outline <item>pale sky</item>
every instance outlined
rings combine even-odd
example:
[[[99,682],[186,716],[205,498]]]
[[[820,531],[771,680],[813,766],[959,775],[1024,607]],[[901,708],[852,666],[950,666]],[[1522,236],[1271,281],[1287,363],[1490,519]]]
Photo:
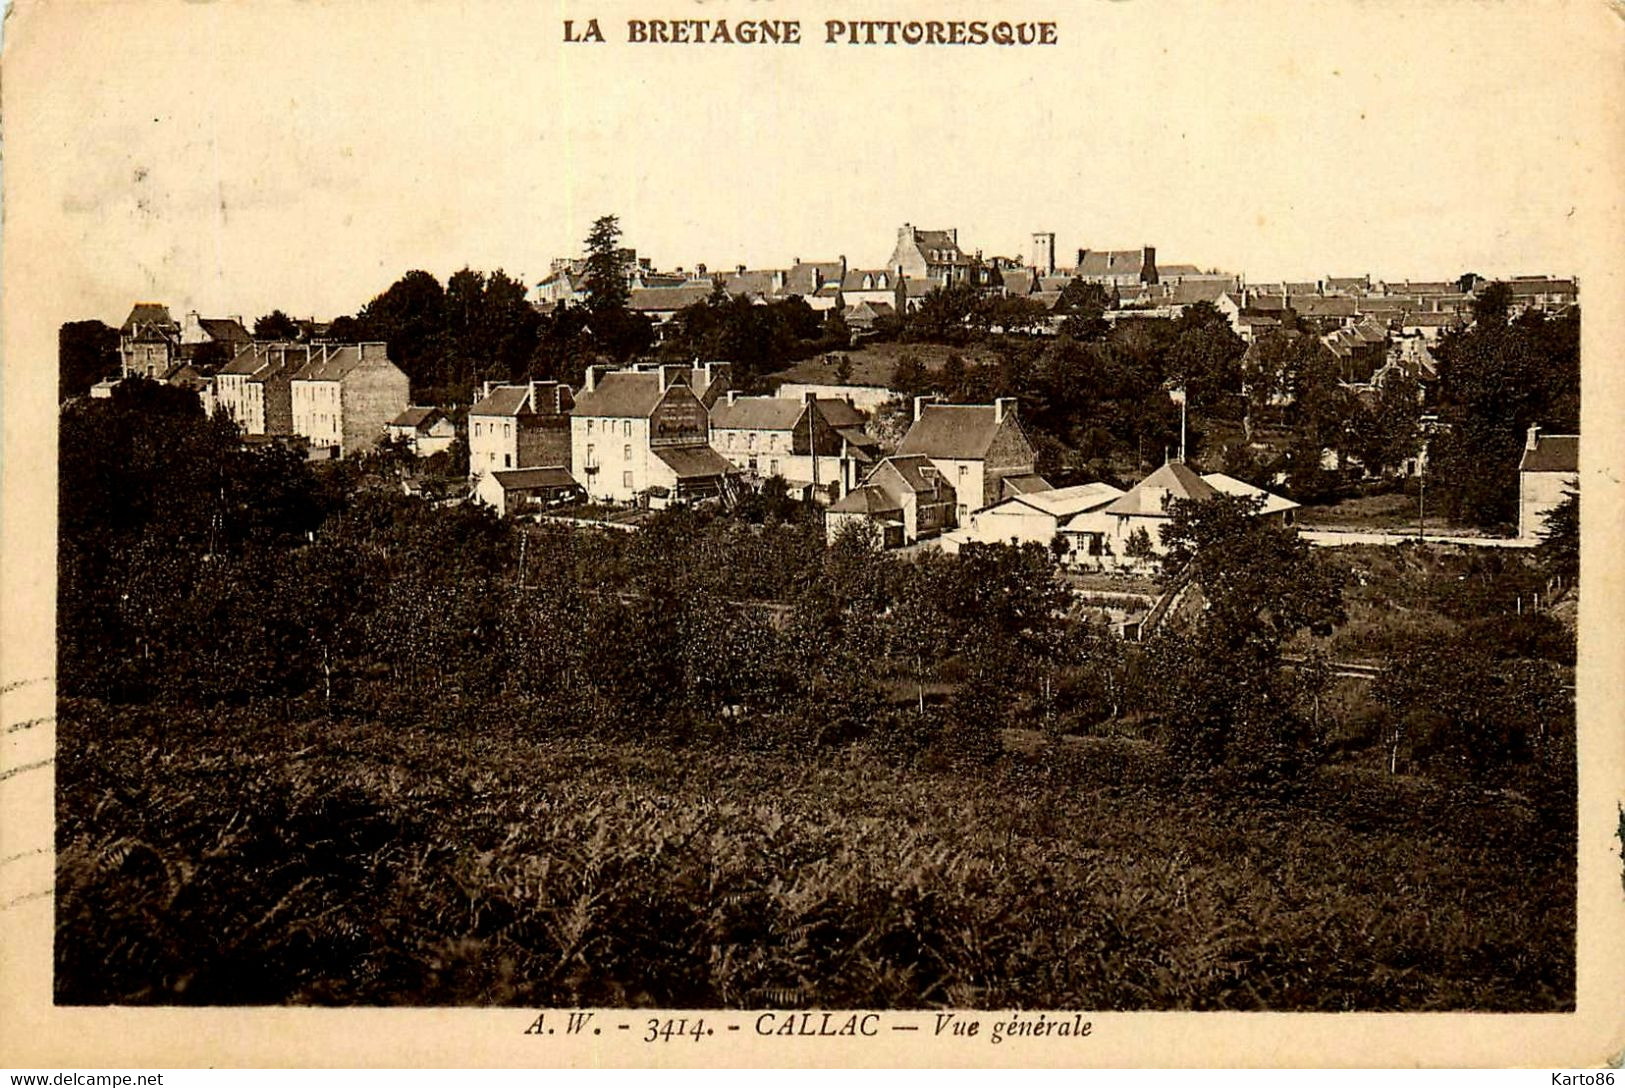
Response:
[[[1033,230],[1054,230],[1063,264],[1076,250],[1157,246],[1159,261],[1215,266],[1259,280],[1368,273],[1382,278],[1453,278],[1463,272],[1575,274],[1586,191],[1618,156],[1620,136],[1588,102],[1618,90],[1619,21],[1599,3],[1112,2],[934,5],[817,0],[644,0],[206,3],[72,0],[28,7],[7,30],[6,171],[49,165],[7,196],[7,232],[44,253],[17,289],[40,291],[31,320],[122,319],[135,299],[252,318],[273,308],[322,317],[353,311],[408,269],[502,268],[534,285],[554,256],[575,254],[596,215],[619,214],[627,242],[662,267],[784,266],[797,257],[882,266],[901,223],[958,228],[964,248],[1026,257]],[[1047,48],[826,46],[823,19],[950,17],[1054,19],[1061,44]],[[628,45],[627,17],[798,18],[801,46]],[[607,43],[563,45],[561,21],[599,16]]]

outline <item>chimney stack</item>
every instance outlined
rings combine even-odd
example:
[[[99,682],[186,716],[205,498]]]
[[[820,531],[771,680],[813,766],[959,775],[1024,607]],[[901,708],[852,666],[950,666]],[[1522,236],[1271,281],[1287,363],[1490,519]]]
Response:
[[[914,397],[913,421],[917,422],[921,417],[923,413],[923,409],[926,404],[934,403],[936,399],[935,395],[927,394]]]
[[[727,404],[730,406],[734,405],[740,394],[738,389],[729,389],[727,392]]]
[[[1536,449],[1539,440],[1540,428],[1538,424],[1529,426],[1526,443],[1526,449],[1532,451]]]
[[[591,365],[586,368],[584,375],[585,392],[591,393],[596,390],[597,384],[602,368],[597,365]]]
[[[1017,410],[1017,398],[1011,397],[995,398],[994,406],[996,423],[1002,423],[1007,417],[1014,418]]]

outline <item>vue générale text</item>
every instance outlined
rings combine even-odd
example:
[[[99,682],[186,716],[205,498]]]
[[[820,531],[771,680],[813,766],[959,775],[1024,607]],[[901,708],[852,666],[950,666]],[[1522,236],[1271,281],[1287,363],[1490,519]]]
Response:
[[[825,20],[822,27],[822,44],[860,46],[1013,46],[1053,45],[1058,43],[1057,23],[1046,21],[932,20]],[[652,19],[627,19],[625,40],[632,44],[800,45],[804,39],[800,20]],[[606,39],[598,19],[563,20],[563,36],[566,43],[603,43]]]

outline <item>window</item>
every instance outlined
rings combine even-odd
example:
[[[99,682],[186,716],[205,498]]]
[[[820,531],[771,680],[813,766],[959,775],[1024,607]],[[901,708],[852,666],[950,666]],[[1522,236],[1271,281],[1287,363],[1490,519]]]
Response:
[[[632,457],[632,446],[628,444],[623,447],[623,460],[630,461]]]
[[[593,434],[594,421],[591,419],[586,420],[585,429],[587,434]]]
[[[511,454],[505,454],[503,456],[504,468],[511,468]]]
[[[770,462],[770,475],[778,476],[780,472],[778,459],[772,459]]]
[[[586,446],[586,462],[589,466],[593,464],[595,444],[589,443]]]
[[[623,488],[630,489],[633,487],[632,472],[626,470],[623,474]]]
[[[962,464],[958,466],[958,475],[961,480],[965,479],[968,473],[968,466]]]
[[[632,432],[632,424],[630,419],[624,421],[623,428],[623,435],[626,437],[630,437]]]

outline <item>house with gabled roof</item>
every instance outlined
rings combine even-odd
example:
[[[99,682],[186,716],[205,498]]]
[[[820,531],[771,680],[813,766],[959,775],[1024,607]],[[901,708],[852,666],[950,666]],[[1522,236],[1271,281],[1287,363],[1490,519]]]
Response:
[[[307,439],[313,452],[323,452],[328,456],[349,456],[371,449],[384,437],[387,424],[410,404],[409,378],[388,359],[386,345],[380,341],[349,345],[308,345],[309,360],[289,379],[293,432]]]
[[[865,416],[844,400],[820,398],[815,392],[807,392],[800,401],[779,397],[742,397],[731,391],[711,412],[711,445],[748,478],[763,479],[776,476],[785,480],[793,490],[804,490],[814,501],[829,502],[843,498],[880,459],[879,442],[864,431]]]
[[[1526,540],[1539,538],[1544,532],[1551,513],[1579,484],[1579,435],[1543,434],[1539,425],[1529,427],[1519,467],[1519,537]]]
[[[970,514],[1005,497],[1004,479],[1025,476],[1035,473],[1036,451],[1017,419],[1017,399],[1000,398],[990,405],[971,405],[927,403],[925,398],[916,398],[913,423],[896,450],[899,456],[927,456],[957,493],[959,523],[967,520]]]
[[[1220,473],[1201,475],[1182,461],[1170,460],[1129,490],[1102,507],[1078,515],[1068,526],[1071,532],[1099,534],[1099,559],[1104,566],[1137,561],[1128,555],[1134,540],[1142,532],[1151,553],[1159,555],[1166,552],[1160,532],[1170,522],[1170,505],[1176,500],[1207,501],[1224,494],[1263,498],[1263,505],[1258,515],[1288,523],[1296,503]]]
[[[1155,284],[1161,281],[1156,264],[1156,248],[1148,245],[1138,250],[1114,251],[1098,251],[1079,248],[1077,252],[1077,264],[1073,271],[1073,277],[1088,283],[1122,287],[1140,284]]]
[[[390,440],[407,443],[416,457],[427,457],[449,449],[456,436],[456,426],[441,408],[433,406],[410,406],[387,424],[386,431]]]
[[[723,361],[696,361],[690,364],[648,363],[634,363],[622,369],[637,372],[658,373],[664,367],[669,374],[677,374],[710,412],[731,391],[732,363]]]
[[[593,501],[626,503],[641,502],[654,506],[721,496],[737,472],[732,464],[710,447],[708,408],[689,386],[691,367],[666,365],[644,370],[611,370],[592,366],[570,412],[572,471]]]
[[[715,288],[709,283],[692,283],[681,286],[632,288],[628,296],[628,309],[649,318],[657,327],[670,321],[680,310],[696,304],[706,302]]]
[[[190,358],[194,352],[206,345],[217,345],[228,358],[254,340],[239,315],[221,318],[203,318],[194,310],[186,313],[180,329],[179,340],[182,355]]]
[[[534,468],[558,468],[568,472],[572,469],[571,412],[574,402],[570,386],[554,381],[534,381],[514,384],[484,383],[479,398],[470,409],[468,417],[469,477],[475,495],[488,504],[502,510],[503,504],[496,473]]]
[[[876,543],[891,548],[936,536],[956,526],[957,497],[951,483],[943,477],[929,458],[918,455],[894,455],[881,461],[859,487],[852,489],[845,497],[825,509],[826,538],[831,543],[854,522],[873,533]]]
[[[1017,493],[971,516],[969,522],[943,536],[944,551],[955,552],[966,543],[1001,544],[1039,544],[1055,550],[1058,561],[1078,565],[1103,554],[1104,540],[1101,528],[1085,519],[1085,515],[1101,509],[1123,495],[1123,491],[1103,481],[1057,489],[1047,488]]]
[[[900,278],[892,271],[885,269],[848,269],[841,281],[841,296],[847,308],[855,308],[866,302],[872,305],[882,304],[896,308],[897,300],[897,291]]]
[[[833,261],[818,261],[804,262],[796,256],[787,272],[782,293],[787,296],[794,295],[809,299],[827,286],[833,284],[837,289],[843,284],[847,269],[844,254]]]
[[[245,345],[214,375],[213,394],[216,409],[235,421],[245,436],[285,436],[295,434],[291,386],[292,377],[322,350],[309,344],[284,341],[252,341]]]
[[[168,372],[178,353],[180,328],[170,315],[167,306],[161,303],[137,302],[121,327],[119,351],[122,377],[138,376],[157,381]]]
[[[581,486],[565,468],[554,466],[495,471],[489,474],[489,481],[480,494],[481,499],[493,507],[499,516],[514,516],[537,512],[552,506],[579,501],[583,494]]]
[[[958,243],[957,228],[925,230],[906,223],[898,229],[897,239],[888,266],[899,278],[929,281],[936,285],[975,282],[979,262],[964,252]]]

